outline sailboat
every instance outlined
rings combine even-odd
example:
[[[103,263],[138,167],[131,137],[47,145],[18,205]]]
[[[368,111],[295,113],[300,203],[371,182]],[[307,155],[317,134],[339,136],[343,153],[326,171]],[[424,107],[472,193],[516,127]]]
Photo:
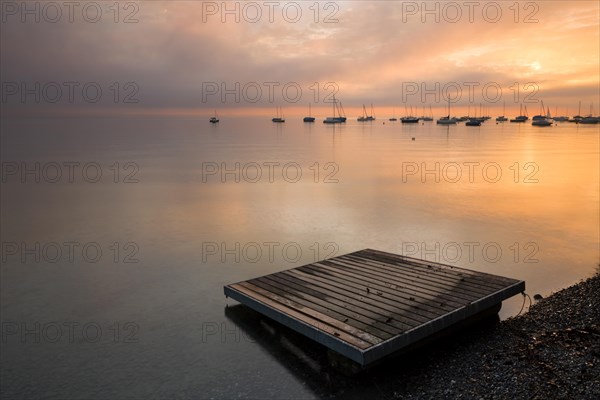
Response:
[[[468,126],[481,126],[483,120],[480,116],[478,119],[475,111],[475,117],[469,117],[468,121],[466,121],[465,125]],[[480,106],[480,114],[481,112],[481,104]]]
[[[406,117],[401,118],[401,122],[404,123],[418,123],[420,119],[414,116],[413,117],[412,107],[411,105],[411,108],[410,115],[404,116]]]
[[[357,121],[362,122],[367,121],[366,109],[364,103],[363,105],[363,115],[357,118]]]
[[[338,113],[338,118],[341,123],[345,123],[347,119],[343,105],[341,101],[337,102],[336,106]]]
[[[578,115],[575,116],[571,119],[567,122],[578,123],[584,118],[581,115],[581,101],[579,101]]]
[[[505,101],[503,104],[503,115],[496,118],[496,121],[499,122],[504,122],[508,121],[508,118],[505,117]]]
[[[597,117],[589,116],[583,118],[578,122],[581,124],[599,124],[600,122],[600,117]]]
[[[448,115],[447,117],[443,117],[439,119],[438,119],[436,123],[440,125],[456,125],[456,119],[454,118],[450,118],[450,98],[448,98]]]
[[[564,116],[559,116],[558,113],[558,107],[556,107],[555,112],[555,117],[553,118],[555,122],[563,122],[568,121],[568,117]],[[568,110],[567,108],[567,113],[564,115],[568,115]]]
[[[370,121],[374,121],[375,119],[375,117],[373,115],[373,106],[371,103],[371,115],[367,115],[366,108],[364,104],[363,105],[363,114],[362,116],[357,118],[357,121],[362,122]]]
[[[315,120],[315,118],[311,116],[311,105],[309,102],[309,116],[303,118],[303,122],[314,122]]]
[[[390,119],[389,117],[389,121],[397,121],[397,118],[395,116],[395,109],[393,109],[393,115]]]
[[[532,126],[538,126],[542,127],[551,126],[552,124],[550,112],[549,108],[548,107],[546,115],[537,115],[532,118]],[[542,113],[543,111],[543,100],[542,102]]]
[[[540,114],[536,115],[532,117],[532,121],[541,120],[548,118],[546,117],[548,116],[544,115],[545,111],[543,100],[541,102],[541,109]]]
[[[521,103],[520,108],[520,115],[509,121],[512,123],[522,123],[528,120],[528,116],[524,115],[523,114],[523,108]]]
[[[366,118],[370,121],[374,121],[376,119],[374,115],[374,112],[373,105],[371,102],[371,115]]]
[[[328,124],[332,124],[341,123],[346,121],[346,117],[342,115],[339,108],[338,108],[336,99],[333,97],[332,105],[333,111],[333,117],[328,117],[323,120],[323,123]],[[336,117],[336,109],[337,109],[339,116]],[[340,103],[340,108],[341,106],[341,101]]]
[[[285,121],[281,107],[277,108],[276,107],[277,115],[275,118],[272,118],[272,122],[279,123],[284,123]]]
[[[210,117],[209,122],[215,124],[219,122],[219,121],[216,110],[215,111],[214,116]]]
[[[600,123],[600,117],[594,117],[593,114],[593,102],[590,106],[590,112],[588,116],[583,118],[579,121],[579,123],[584,124],[596,124]]]
[[[422,121],[433,121],[433,113],[430,104],[430,115],[428,116],[423,115],[421,118]]]

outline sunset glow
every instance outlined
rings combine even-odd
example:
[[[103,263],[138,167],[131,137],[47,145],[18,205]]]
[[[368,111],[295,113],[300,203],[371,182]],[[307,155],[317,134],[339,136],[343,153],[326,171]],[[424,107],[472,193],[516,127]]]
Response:
[[[447,112],[446,89],[453,99],[454,113],[465,114],[468,107],[486,106],[492,116],[500,113],[504,103],[509,116],[517,113],[522,102],[537,111],[540,100],[558,114],[574,113],[582,101],[582,112],[588,113],[592,102],[597,114],[599,103],[599,3],[594,1],[546,2],[374,2],[346,1],[331,3],[285,2],[272,5],[260,2],[230,2],[153,1],[139,3],[139,9],[121,9],[118,23],[114,23],[115,15],[106,13],[98,23],[90,24],[75,12],[74,22],[49,23],[45,21],[22,28],[19,18],[34,18],[19,11],[3,10],[2,46],[7,58],[3,67],[3,81],[27,83],[74,80],[81,70],[99,82],[133,81],[139,86],[138,103],[127,105],[126,112],[139,112],[144,109],[167,113],[205,114],[215,108],[231,114],[244,115],[243,109],[272,113],[275,106],[283,106],[289,115],[301,115],[309,103],[313,103],[317,114],[324,116],[333,92],[342,101],[349,114],[361,113],[362,104],[373,104],[379,114],[404,113],[404,107],[432,107],[436,116]],[[6,104],[14,111],[23,106],[9,88],[5,87]],[[33,62],[32,54],[47,55],[44,65]],[[406,84],[424,89],[407,93]],[[216,93],[206,86],[214,83],[220,88]],[[99,104],[84,104],[85,108],[100,109]],[[45,107],[59,110],[60,102]],[[123,22],[131,13],[134,23]],[[40,109],[30,101],[26,107]],[[285,94],[284,85],[293,85]],[[105,101],[105,108],[115,108]]]

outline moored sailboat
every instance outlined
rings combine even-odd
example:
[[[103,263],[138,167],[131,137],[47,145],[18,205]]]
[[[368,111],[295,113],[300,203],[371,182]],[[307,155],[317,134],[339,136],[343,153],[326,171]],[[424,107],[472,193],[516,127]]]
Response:
[[[497,117],[496,120],[498,122],[504,122],[508,121],[508,118],[505,117],[506,113],[505,112],[505,101],[503,104],[503,115]]]
[[[216,110],[215,111],[214,116],[210,117],[209,122],[215,124],[219,122],[219,120]]]
[[[281,107],[277,107],[279,108],[276,108],[277,116],[273,118],[272,117],[272,122],[277,123],[284,123],[285,121]]]
[[[512,123],[522,123],[528,120],[529,119],[527,115],[523,115],[523,107],[521,103],[520,108],[520,115],[509,121]],[[527,113],[525,110],[525,114],[527,114]],[[526,110],[526,106],[525,109]]]
[[[412,107],[411,105],[411,110],[409,115],[406,116],[401,118],[401,123],[418,123],[420,118],[413,116]]]
[[[315,118],[311,116],[311,105],[309,102],[309,116],[303,118],[303,122],[314,122],[315,120]]]
[[[542,113],[533,117],[532,120],[532,126],[538,126],[542,127],[551,126],[552,124],[551,116],[549,108],[547,110],[546,115],[542,115],[544,111],[543,100],[541,103],[542,111]]]
[[[448,116],[444,117],[442,117],[435,122],[439,125],[456,125],[457,122],[456,118],[451,118],[450,115],[450,99],[448,99]]]
[[[334,124],[346,122],[346,117],[342,115],[341,110],[340,112],[341,103],[340,101],[340,105],[338,108],[337,102],[334,95],[332,102],[333,113],[333,117],[326,117],[323,121],[323,123],[328,124]],[[336,111],[337,110],[338,115],[336,118]]]

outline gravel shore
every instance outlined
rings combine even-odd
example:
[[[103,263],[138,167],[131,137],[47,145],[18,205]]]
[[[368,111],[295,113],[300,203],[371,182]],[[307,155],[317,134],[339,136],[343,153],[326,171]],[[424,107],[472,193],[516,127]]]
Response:
[[[534,304],[526,314],[509,319],[486,329],[468,333],[453,341],[451,346],[440,346],[434,351],[424,355],[410,371],[404,370],[391,386],[393,397],[407,399],[435,398],[502,399],[600,399],[600,275],[558,292]]]

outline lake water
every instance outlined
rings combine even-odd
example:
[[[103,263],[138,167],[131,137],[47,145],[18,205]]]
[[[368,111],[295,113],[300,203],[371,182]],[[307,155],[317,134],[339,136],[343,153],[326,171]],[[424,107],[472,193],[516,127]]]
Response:
[[[599,127],[565,123],[547,128],[489,121],[480,127],[440,126],[430,123],[410,126],[379,120],[367,124],[350,121],[344,125],[305,124],[290,117],[285,124],[273,124],[269,118],[225,118],[213,126],[205,118],[2,119],[1,151],[2,165],[1,216],[2,250],[1,289],[2,333],[2,392],[6,397],[93,398],[201,397],[306,398],[341,394],[311,383],[310,370],[320,370],[309,353],[282,339],[269,339],[273,328],[223,295],[223,285],[365,248],[374,248],[525,280],[528,293],[547,295],[595,273],[599,259]],[[504,303],[501,319],[516,315],[524,302],[520,295]]]

